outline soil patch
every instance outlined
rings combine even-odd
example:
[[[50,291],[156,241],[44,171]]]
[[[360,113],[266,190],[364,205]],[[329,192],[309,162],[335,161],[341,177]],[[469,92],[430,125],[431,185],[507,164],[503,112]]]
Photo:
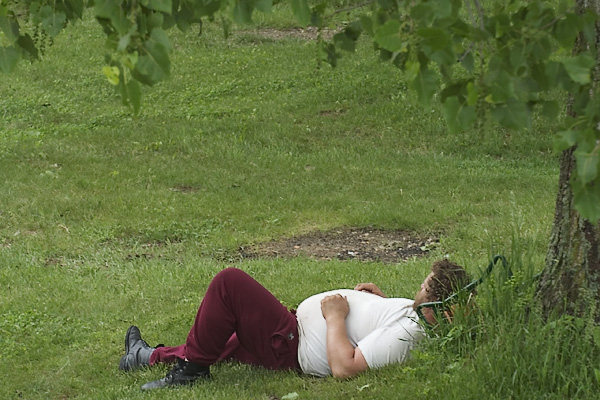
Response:
[[[285,29],[261,28],[250,30],[242,30],[235,33],[240,34],[253,34],[259,37],[271,40],[281,40],[290,38],[304,40],[315,40],[318,38],[319,32],[318,28],[314,27],[307,27],[305,28],[293,28]],[[332,29],[322,29],[320,33],[323,39],[330,40],[337,31]]]
[[[304,256],[320,260],[330,260],[334,259],[345,260],[376,261],[386,263],[394,263],[415,257],[423,256],[439,245],[439,239],[437,235],[426,235],[408,231],[398,230],[391,231],[372,228],[341,228],[326,232],[314,232],[304,235],[239,248],[239,252],[242,258],[251,258],[270,257],[289,258],[299,256]]]

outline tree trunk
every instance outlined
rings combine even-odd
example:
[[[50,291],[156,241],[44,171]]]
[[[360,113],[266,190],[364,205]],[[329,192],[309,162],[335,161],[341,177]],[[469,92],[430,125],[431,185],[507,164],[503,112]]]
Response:
[[[592,316],[596,322],[600,322],[600,224],[593,225],[587,220],[581,217],[573,207],[573,194],[570,183],[571,178],[575,170],[574,147],[563,152],[560,161],[560,174],[554,221],[544,270],[539,283],[537,294],[541,302],[544,314],[548,315],[552,312],[567,313],[580,316]],[[579,12],[590,8],[600,13],[600,0],[576,0]],[[575,49],[576,54],[587,46],[583,37],[579,37]],[[600,56],[599,54],[594,77],[595,84],[599,84],[600,68]],[[600,25],[596,24],[596,47],[600,46]],[[567,111],[572,114],[570,104]]]
[[[582,218],[573,207],[573,195],[570,184],[570,178],[575,168],[575,161],[573,155],[574,149],[569,149],[562,154],[560,162],[560,174],[554,221],[552,229],[545,267],[538,286],[538,296],[541,301],[543,312],[547,315],[553,311],[583,316],[591,315],[596,321],[600,323],[600,263],[600,229],[598,225],[594,226],[587,220]]]

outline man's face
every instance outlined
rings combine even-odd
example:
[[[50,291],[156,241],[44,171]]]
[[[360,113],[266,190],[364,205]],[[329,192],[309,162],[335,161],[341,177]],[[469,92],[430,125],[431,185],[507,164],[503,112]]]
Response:
[[[416,293],[415,298],[415,307],[423,303],[432,301],[430,292],[430,288],[429,284],[433,278],[433,272],[431,272],[425,279],[421,285],[420,290]]]

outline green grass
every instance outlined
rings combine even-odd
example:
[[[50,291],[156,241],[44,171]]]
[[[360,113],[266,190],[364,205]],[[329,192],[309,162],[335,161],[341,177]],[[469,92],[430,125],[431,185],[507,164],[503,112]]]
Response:
[[[446,255],[475,272],[487,264],[490,254],[505,253],[522,270],[540,270],[551,224],[557,177],[557,160],[550,150],[555,128],[537,120],[532,132],[491,131],[449,135],[438,107],[424,111],[407,89],[400,71],[378,61],[367,41],[361,42],[357,54],[346,56],[335,70],[317,63],[315,43],[290,38],[281,40],[265,39],[251,29],[223,40],[220,27],[208,22],[200,39],[195,32],[174,35],[173,77],[167,82],[145,90],[142,114],[133,119],[102,75],[103,40],[100,28],[88,19],[60,35],[39,64],[21,64],[18,71],[0,80],[0,374],[0,398],[142,398],[138,386],[163,374],[163,369],[123,374],[117,370],[125,329],[135,322],[150,343],[178,344],[184,340],[210,277],[226,266],[240,267],[253,275],[287,305],[293,307],[312,293],[374,280],[389,294],[412,297],[433,259]],[[442,345],[434,339],[408,364],[372,371],[352,380],[319,379],[231,364],[214,367],[214,381],[194,388],[145,394],[143,398],[267,398],[297,391],[300,399],[393,398],[504,398],[584,396],[598,384],[578,364],[554,364],[550,381],[523,379],[539,367],[535,353],[511,344],[516,331],[520,341],[533,339],[532,349],[559,352],[543,324],[533,319],[517,330],[514,316],[485,306],[488,334],[473,342],[450,338]],[[392,265],[338,261],[322,262],[301,258],[290,260],[239,260],[238,246],[339,226],[368,226],[442,233],[441,244],[429,257]],[[290,27],[291,13],[285,10],[267,17],[257,17],[257,26]],[[561,390],[560,368],[565,369],[584,391]],[[519,372],[509,382],[508,370]]]

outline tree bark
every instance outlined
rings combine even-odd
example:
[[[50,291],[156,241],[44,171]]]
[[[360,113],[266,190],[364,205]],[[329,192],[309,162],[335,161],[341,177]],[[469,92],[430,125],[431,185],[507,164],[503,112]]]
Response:
[[[554,220],[544,269],[538,286],[537,295],[542,305],[542,309],[545,315],[555,312],[593,318],[596,322],[600,322],[600,224],[593,225],[587,220],[581,217],[573,207],[573,194],[570,183],[576,167],[574,155],[574,147],[563,152],[560,159],[560,173]],[[600,14],[600,0],[577,0],[577,7],[580,12],[590,8]],[[600,84],[600,55],[598,55],[593,84]],[[583,38],[579,36],[575,48],[576,54],[588,46]],[[596,24],[596,49],[600,44],[600,25]],[[572,115],[570,104],[567,104],[568,113]]]
[[[600,229],[598,225],[593,225],[587,220],[581,217],[573,207],[573,195],[570,184],[571,175],[575,169],[574,149],[568,149],[561,155],[560,166],[559,188],[557,196],[555,214],[545,266],[538,288],[538,293],[544,314],[548,315],[553,311],[581,316],[592,316],[596,321],[600,322],[600,250]]]

